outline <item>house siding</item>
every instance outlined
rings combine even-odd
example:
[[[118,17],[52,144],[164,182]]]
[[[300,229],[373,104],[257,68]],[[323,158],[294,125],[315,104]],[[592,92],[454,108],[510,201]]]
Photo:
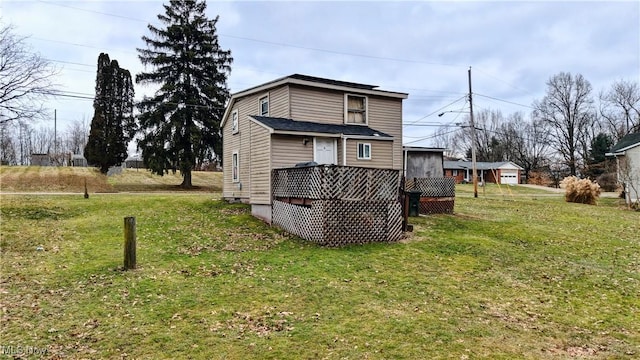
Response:
[[[380,141],[365,139],[347,139],[347,166],[367,167],[376,168],[392,168],[392,158],[391,153],[393,146],[393,141]],[[357,159],[357,143],[367,143],[371,144],[371,160]]]
[[[269,131],[265,128],[253,122],[250,122],[250,133],[251,137],[250,148],[251,163],[249,164],[250,180],[250,204],[270,204],[271,199],[270,192],[270,168],[271,144]]]
[[[240,174],[240,183],[234,183],[232,177],[232,154],[238,151],[239,157],[240,170],[244,164],[249,158],[248,153],[246,158],[241,150],[242,146],[241,134],[244,132],[240,125],[244,122],[239,119],[239,132],[235,134],[232,134],[232,125],[230,120],[226,122],[222,130],[224,142],[223,151],[223,197],[229,199],[240,199],[244,196],[244,189],[239,186],[245,180],[241,171]],[[231,111],[229,116],[233,116]]]
[[[304,145],[302,140],[305,137],[301,136],[273,135],[271,138],[271,169],[293,167],[297,163],[313,161],[313,142],[311,141]]]
[[[269,91],[269,116],[274,117],[290,118],[288,102],[289,103],[289,86],[281,86]]]
[[[638,201],[640,198],[640,145],[635,147],[627,150],[625,154],[624,159],[628,168],[628,173],[624,174],[622,181],[630,183],[627,188],[628,192],[627,196],[629,197],[630,201]]]
[[[387,156],[391,157],[391,162],[389,166],[394,169],[398,170],[402,169],[403,162],[402,155],[402,100],[400,99],[377,97],[379,96],[370,96],[368,109],[369,113],[369,127],[381,131],[394,137],[392,151],[389,152]]]
[[[263,134],[268,134],[268,130],[261,127],[249,119],[250,116],[259,114],[260,107],[258,102],[265,96],[269,96],[269,115],[276,117],[288,117],[288,86],[281,86],[274,89],[257,93],[237,100],[229,113],[230,118],[235,110],[238,110],[238,133],[232,134],[232,120],[227,117],[223,130],[224,147],[223,152],[223,197],[230,199],[239,199],[244,202],[255,201],[261,203],[271,200],[268,193],[269,188],[264,189],[264,182],[267,181],[267,186],[270,178],[264,176],[270,176],[269,161],[270,146],[269,137]],[[232,155],[236,150],[239,155],[239,183],[233,183],[232,178]],[[253,189],[255,177],[259,184],[257,189]],[[256,133],[258,138],[252,139],[252,132]]]
[[[322,89],[315,89],[298,86],[290,86],[289,91],[291,102],[291,119],[337,124],[344,124],[344,106],[345,92]],[[384,154],[378,154],[378,161],[367,161],[374,167],[386,167],[396,169],[402,169],[402,100],[368,95],[368,126],[374,129],[388,134],[394,137],[388,153]],[[347,154],[347,165],[352,165],[353,161],[357,156],[348,149]],[[337,163],[342,164],[342,143],[338,147],[339,154]],[[358,94],[356,90],[348,94]],[[377,164],[386,164],[383,166],[377,166]],[[383,160],[381,157],[389,157]]]
[[[289,87],[290,97],[290,105],[291,119],[309,121],[332,124],[344,124],[344,92],[322,89],[317,89],[292,85]]]
[[[251,154],[251,140],[250,136],[251,126],[251,121],[248,116],[257,114],[259,110],[259,99],[269,93],[267,92],[262,92],[240,99],[235,102],[234,106],[229,113],[229,117],[231,117],[234,111],[238,111],[238,133],[232,134],[232,122],[230,118],[226,120],[223,131],[224,150],[223,151],[223,170],[224,186],[223,197],[231,199],[239,199],[244,202],[248,202],[251,194],[251,175],[250,164],[252,163]],[[237,151],[239,155],[239,182],[235,184],[232,180],[232,154]]]

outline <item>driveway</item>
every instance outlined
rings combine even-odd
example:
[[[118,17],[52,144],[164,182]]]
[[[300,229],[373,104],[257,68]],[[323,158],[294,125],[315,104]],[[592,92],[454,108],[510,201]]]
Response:
[[[558,188],[549,187],[545,186],[528,184],[520,184],[519,186],[548,191],[551,193],[564,193],[565,191],[564,189]],[[619,197],[619,193],[615,192],[601,192],[600,197],[605,198],[617,198]]]

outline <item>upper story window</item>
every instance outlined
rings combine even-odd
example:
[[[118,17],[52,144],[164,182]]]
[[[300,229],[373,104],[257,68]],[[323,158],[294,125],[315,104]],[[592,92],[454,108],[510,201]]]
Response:
[[[345,123],[350,124],[368,124],[367,115],[367,97],[365,96],[352,95],[346,94],[345,97]]]
[[[269,116],[269,100],[268,96],[266,96],[259,99],[259,112],[260,116]]]
[[[239,124],[238,111],[236,110],[235,109],[232,113],[232,134],[234,134],[238,133],[239,129]]]

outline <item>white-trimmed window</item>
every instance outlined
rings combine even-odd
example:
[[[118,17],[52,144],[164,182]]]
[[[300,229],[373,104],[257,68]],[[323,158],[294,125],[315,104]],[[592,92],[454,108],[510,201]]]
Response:
[[[234,183],[239,182],[239,154],[236,150],[232,155],[232,180]]]
[[[371,144],[369,143],[357,143],[357,159],[362,160],[370,160],[371,158]]]
[[[235,109],[232,113],[232,134],[235,134],[239,132],[239,120],[238,111],[236,110]]]
[[[345,94],[345,123],[350,124],[368,124],[367,113],[368,100],[366,96]]]
[[[457,175],[458,177],[458,171],[459,170],[456,169],[452,170],[452,176],[456,177]]]
[[[259,103],[259,112],[260,116],[269,116],[269,97],[267,96],[263,96],[265,97],[260,98]]]

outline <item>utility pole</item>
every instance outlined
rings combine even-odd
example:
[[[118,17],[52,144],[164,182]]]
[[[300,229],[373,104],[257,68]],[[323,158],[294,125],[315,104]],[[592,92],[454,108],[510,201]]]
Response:
[[[471,135],[472,157],[472,175],[474,190],[474,197],[477,198],[478,196],[478,182],[477,175],[476,152],[476,139],[474,119],[473,110],[472,96],[471,73],[471,67],[469,67],[468,74],[469,94],[470,116]]]

